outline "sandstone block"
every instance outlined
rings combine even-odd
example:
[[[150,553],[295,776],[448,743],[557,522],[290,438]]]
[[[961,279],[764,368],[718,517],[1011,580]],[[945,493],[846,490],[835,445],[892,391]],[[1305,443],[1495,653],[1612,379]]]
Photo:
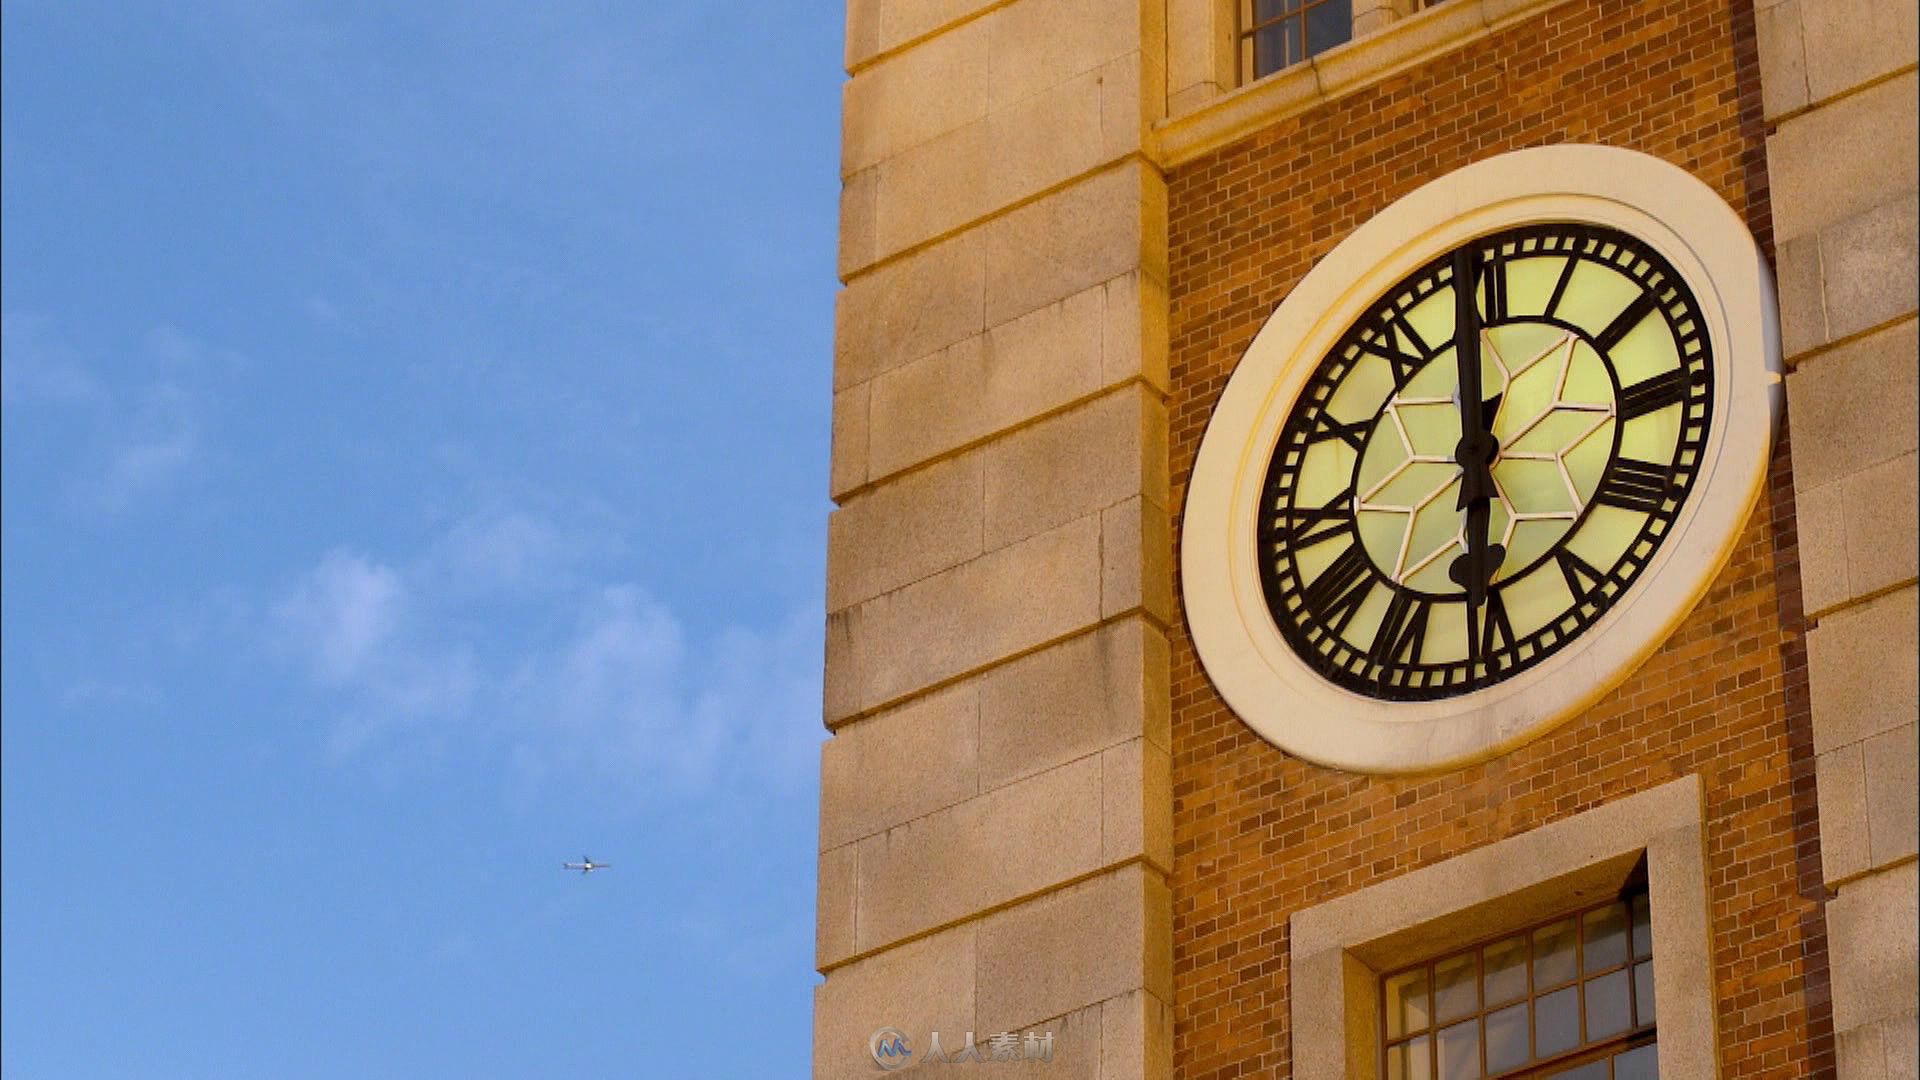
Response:
[[[1793,472],[1796,489],[1808,490],[1920,448],[1920,350],[1919,321],[1911,320],[1811,358],[1789,375],[1787,385],[1794,431]]]
[[[822,966],[852,953],[854,945],[857,891],[856,873],[857,869],[856,850],[853,844],[822,852],[818,866],[816,912],[816,966]]]
[[[985,22],[973,22],[926,41],[861,70],[843,87],[841,175],[847,178],[904,151],[987,116],[988,36]],[[871,7],[885,0],[866,0],[850,7]]]
[[[1140,608],[1165,623],[1173,619],[1171,517],[1161,503],[1139,496],[1102,510],[1102,612],[1107,618]]]
[[[1843,604],[1851,595],[1847,583],[1845,544],[1845,508],[1843,484],[1832,483],[1796,493],[1796,525],[1798,532],[1803,604],[1807,614],[1817,615]]]
[[[1171,900],[1163,877],[1134,863],[997,913],[983,920],[979,929],[978,1020],[989,1031],[1018,1027],[1035,1018],[1058,1015],[1142,988],[1170,1001],[1170,949],[1159,944],[1159,934],[1170,944]]]
[[[1916,589],[1906,589],[1824,618],[1808,635],[1808,667],[1815,751],[1822,754],[1913,722],[1920,699],[1920,662],[1910,645],[1916,621]]]
[[[1102,863],[1108,864],[1143,856],[1164,873],[1172,871],[1171,756],[1166,750],[1141,738],[1105,750],[1100,756],[1103,780],[1103,844]]]
[[[1166,79],[1169,115],[1180,116],[1195,110],[1237,86],[1237,73],[1234,69],[1236,20],[1230,7],[1206,0],[1170,0],[1166,9]]]
[[[990,124],[984,121],[963,127],[906,150],[874,168],[879,177],[876,201],[874,259],[883,259],[979,220],[995,207],[992,179],[1001,169]],[[843,267],[843,273],[859,269]]]
[[[834,394],[832,408],[830,466],[830,495],[836,500],[867,482],[869,473],[870,403],[870,384],[863,383]]]
[[[997,217],[982,228],[987,249],[986,319],[996,325],[1137,268],[1159,281],[1165,281],[1165,183],[1136,161],[1127,161]]]
[[[1871,865],[1866,792],[1860,743],[1853,743],[1816,756],[1816,794],[1819,817],[1823,878],[1828,883],[1840,882],[1865,872]]]
[[[1173,1075],[1172,1045],[1173,1039],[1173,1015],[1171,1006],[1157,995],[1142,989],[1108,1000],[1102,1006],[1103,1053],[1100,1080],[1163,1080]]]
[[[978,456],[970,455],[943,461],[919,471],[887,481],[854,498],[829,516],[828,528],[826,603],[829,611],[837,611],[975,558],[982,550],[982,463]]]
[[[1807,85],[1811,101],[1821,102],[1880,77],[1916,64],[1916,39],[1920,37],[1920,8],[1905,0],[1798,0],[1805,44]]]
[[[875,381],[874,471],[883,476],[982,438],[1094,392],[1101,384],[1104,287],[1095,287],[887,373]]]
[[[934,34],[952,32],[994,4],[995,0],[881,0],[882,5],[877,39],[880,50],[892,50]]]
[[[1049,647],[990,671],[981,679],[979,761],[982,787],[993,787],[1143,736],[1163,751],[1169,748],[1168,645],[1161,632],[1139,619],[1124,620]]]
[[[1091,516],[996,551],[850,609],[846,632],[854,697],[862,711],[878,708],[922,688],[935,685],[1092,624],[1099,616],[1099,521]],[[833,624],[829,622],[829,672],[833,659]]]
[[[996,209],[1041,192],[1110,160],[1103,134],[1103,83],[1100,71],[1089,71],[1006,106],[992,114],[986,125],[992,150],[992,167],[984,189]],[[1138,149],[1138,138],[1120,149],[1121,155]]]
[[[1140,5],[1136,0],[1019,0],[991,15],[990,98],[993,109],[1004,108],[1072,78],[1097,69],[1109,61],[1142,49]]]
[[[1822,229],[1820,236],[1820,261],[1823,280],[1828,335],[1834,340],[1858,333],[1914,311],[1920,287],[1920,212],[1911,186],[1903,195]],[[1911,110],[1906,124],[1910,132],[1915,126]]]
[[[1799,0],[1785,0],[1781,3],[1756,9],[1757,46],[1760,66],[1763,113],[1769,121],[1804,108],[1809,104],[1807,78],[1807,63]]]
[[[1887,866],[1898,860],[1913,857],[1920,848],[1920,774],[1916,768],[1920,747],[1916,742],[1916,724],[1910,723],[1859,743],[1862,758],[1867,828],[1870,844],[1870,863],[1875,868]]]
[[[1163,394],[1170,388],[1168,365],[1168,300],[1165,283],[1136,270],[1109,281],[1102,287],[1105,295],[1105,315],[1102,352],[1103,383],[1110,385],[1136,376]]]
[[[1916,869],[1920,864],[1910,861],[1899,867],[1869,875],[1846,884],[1826,905],[1834,1030],[1840,1033],[1878,1020],[1920,1013],[1920,994],[1916,990],[1916,978],[1920,976],[1920,949],[1916,945]]]
[[[1158,397],[1135,384],[1122,387],[1094,401],[1021,430],[993,443],[985,451],[985,541],[990,549],[1029,536],[1144,493],[1164,505],[1168,485],[1165,406]]]
[[[813,1076],[825,1080],[866,1080],[876,1072],[869,1050],[869,1037],[880,1026],[893,1026],[909,1032],[964,1031],[972,1026],[975,1012],[976,932],[973,925],[963,925],[829,971],[814,993]]]
[[[1784,121],[1766,144],[1776,241],[1783,241],[1818,231],[1910,193],[1920,186],[1920,140],[1914,132],[1916,77],[1911,73]]]
[[[976,685],[964,683],[844,727],[823,745],[821,769],[820,844],[823,850],[834,849],[968,799],[979,793],[977,758],[979,694]]]
[[[1915,579],[1920,570],[1920,554],[1916,553],[1915,538],[1920,527],[1920,483],[1920,457],[1910,453],[1849,475],[1842,482],[1846,527],[1847,580],[1851,595],[1864,595]]]
[[[835,336],[835,389],[844,389],[983,331],[987,244],[979,232],[967,232],[854,278],[837,296]]]
[[[840,198],[840,220],[837,255],[837,273],[843,281],[848,280],[857,272],[878,260],[878,170],[869,170],[851,177],[843,183]]]
[[[1782,241],[1776,247],[1777,287],[1781,326],[1783,358],[1789,361],[1823,345],[1829,340],[1820,254],[1820,237],[1817,233]]]
[[[1098,758],[1087,758],[992,791],[860,841],[858,946],[863,952],[1004,903],[1091,871],[1099,865],[1101,842],[1101,770]],[[1005,1030],[1012,1022],[989,1029]]]

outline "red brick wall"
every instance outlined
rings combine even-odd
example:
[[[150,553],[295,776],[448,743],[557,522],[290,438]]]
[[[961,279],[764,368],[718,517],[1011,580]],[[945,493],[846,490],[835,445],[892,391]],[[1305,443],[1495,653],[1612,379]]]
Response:
[[[1692,772],[1704,779],[1714,956],[1725,1077],[1831,1076],[1833,1059],[1792,485],[1784,436],[1775,452],[1770,487],[1710,595],[1650,662],[1587,714],[1502,759],[1433,778],[1381,779],[1330,771],[1284,756],[1228,711],[1203,673],[1181,623],[1173,628],[1175,1059],[1180,1080],[1290,1076],[1287,919],[1293,911]],[[1430,178],[1502,151],[1565,140],[1638,148],[1680,165],[1715,188],[1771,247],[1753,17],[1749,0],[1578,0],[1372,88],[1291,119],[1179,169],[1169,176],[1172,308],[1172,458],[1177,516],[1198,442],[1218,393],[1264,319],[1318,258],[1371,215]]]

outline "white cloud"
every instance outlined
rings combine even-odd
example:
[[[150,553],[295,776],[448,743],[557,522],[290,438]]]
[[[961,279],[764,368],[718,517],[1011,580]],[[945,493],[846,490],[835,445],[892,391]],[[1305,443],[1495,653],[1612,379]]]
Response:
[[[562,534],[545,520],[523,512],[492,512],[475,514],[457,522],[445,532],[432,559],[432,569],[446,575],[448,588],[462,592],[496,591],[522,593],[553,585],[579,553],[580,544]]]
[[[818,758],[819,621],[811,604],[757,626],[740,623],[695,640],[677,613],[641,586],[625,582],[584,586],[543,569],[556,552],[582,547],[542,518],[517,512],[466,519],[449,528],[418,561],[398,567],[342,548],[329,552],[290,589],[275,610],[280,637],[340,709],[328,738],[329,752],[339,759],[407,753],[435,745],[488,754],[528,798],[555,781],[629,794],[791,790],[809,778]],[[519,606],[503,614],[474,578],[512,590]]]
[[[102,390],[97,381],[76,359],[68,348],[48,334],[48,319],[33,314],[16,311],[0,314],[0,400],[10,406],[38,403],[70,404],[95,402],[101,398]]]
[[[119,514],[174,487],[203,458],[206,402],[219,392],[214,381],[245,366],[245,359],[233,351],[210,348],[171,325],[157,326],[117,364],[95,359],[85,363],[72,343],[51,331],[49,320],[25,313],[11,311],[0,317],[0,395],[11,410],[30,405],[37,436],[55,441],[73,464],[64,479],[68,504],[88,512]]]
[[[365,673],[376,649],[391,638],[399,622],[406,599],[404,586],[395,570],[343,549],[334,549],[302,579],[276,609],[276,615],[293,646],[323,684],[342,685]]]
[[[117,512],[168,487],[196,459],[201,443],[196,405],[190,394],[173,384],[163,383],[148,389],[131,418],[113,438],[102,467],[84,485],[91,502],[108,511]]]

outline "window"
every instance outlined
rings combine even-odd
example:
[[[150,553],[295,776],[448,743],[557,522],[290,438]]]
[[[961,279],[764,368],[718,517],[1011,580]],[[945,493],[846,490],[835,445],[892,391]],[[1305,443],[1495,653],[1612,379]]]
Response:
[[[1456,1080],[1486,1077],[1562,1077],[1568,1080],[1651,1080],[1657,1076],[1654,1018],[1653,946],[1648,895],[1643,888],[1620,899],[1561,915],[1517,932],[1386,975],[1380,980],[1381,1042],[1386,1080]]]
[[[1352,0],[1241,0],[1241,68],[1245,81],[1261,78],[1349,40],[1353,33]]]

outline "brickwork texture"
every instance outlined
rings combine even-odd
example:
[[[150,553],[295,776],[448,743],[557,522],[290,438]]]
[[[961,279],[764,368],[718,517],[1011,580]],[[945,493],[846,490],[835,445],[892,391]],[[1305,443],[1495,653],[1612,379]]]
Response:
[[[1485,764],[1433,777],[1376,778],[1329,771],[1289,757],[1249,730],[1213,692],[1177,613],[1171,638],[1175,1076],[1185,1080],[1290,1076],[1287,919],[1292,912],[1693,772],[1702,776],[1722,1075],[1741,1078],[1834,1076],[1834,1047],[1793,481],[1783,433],[1765,493],[1732,558],[1703,602],[1645,666],[1593,708],[1547,737]],[[1169,172],[1170,444],[1173,511],[1177,522],[1195,452],[1217,396],[1264,319],[1313,264],[1358,225],[1427,180],[1502,151],[1568,140],[1640,149],[1688,169],[1738,209],[1771,256],[1771,220],[1754,14],[1746,0],[1586,0],[1566,4]]]

